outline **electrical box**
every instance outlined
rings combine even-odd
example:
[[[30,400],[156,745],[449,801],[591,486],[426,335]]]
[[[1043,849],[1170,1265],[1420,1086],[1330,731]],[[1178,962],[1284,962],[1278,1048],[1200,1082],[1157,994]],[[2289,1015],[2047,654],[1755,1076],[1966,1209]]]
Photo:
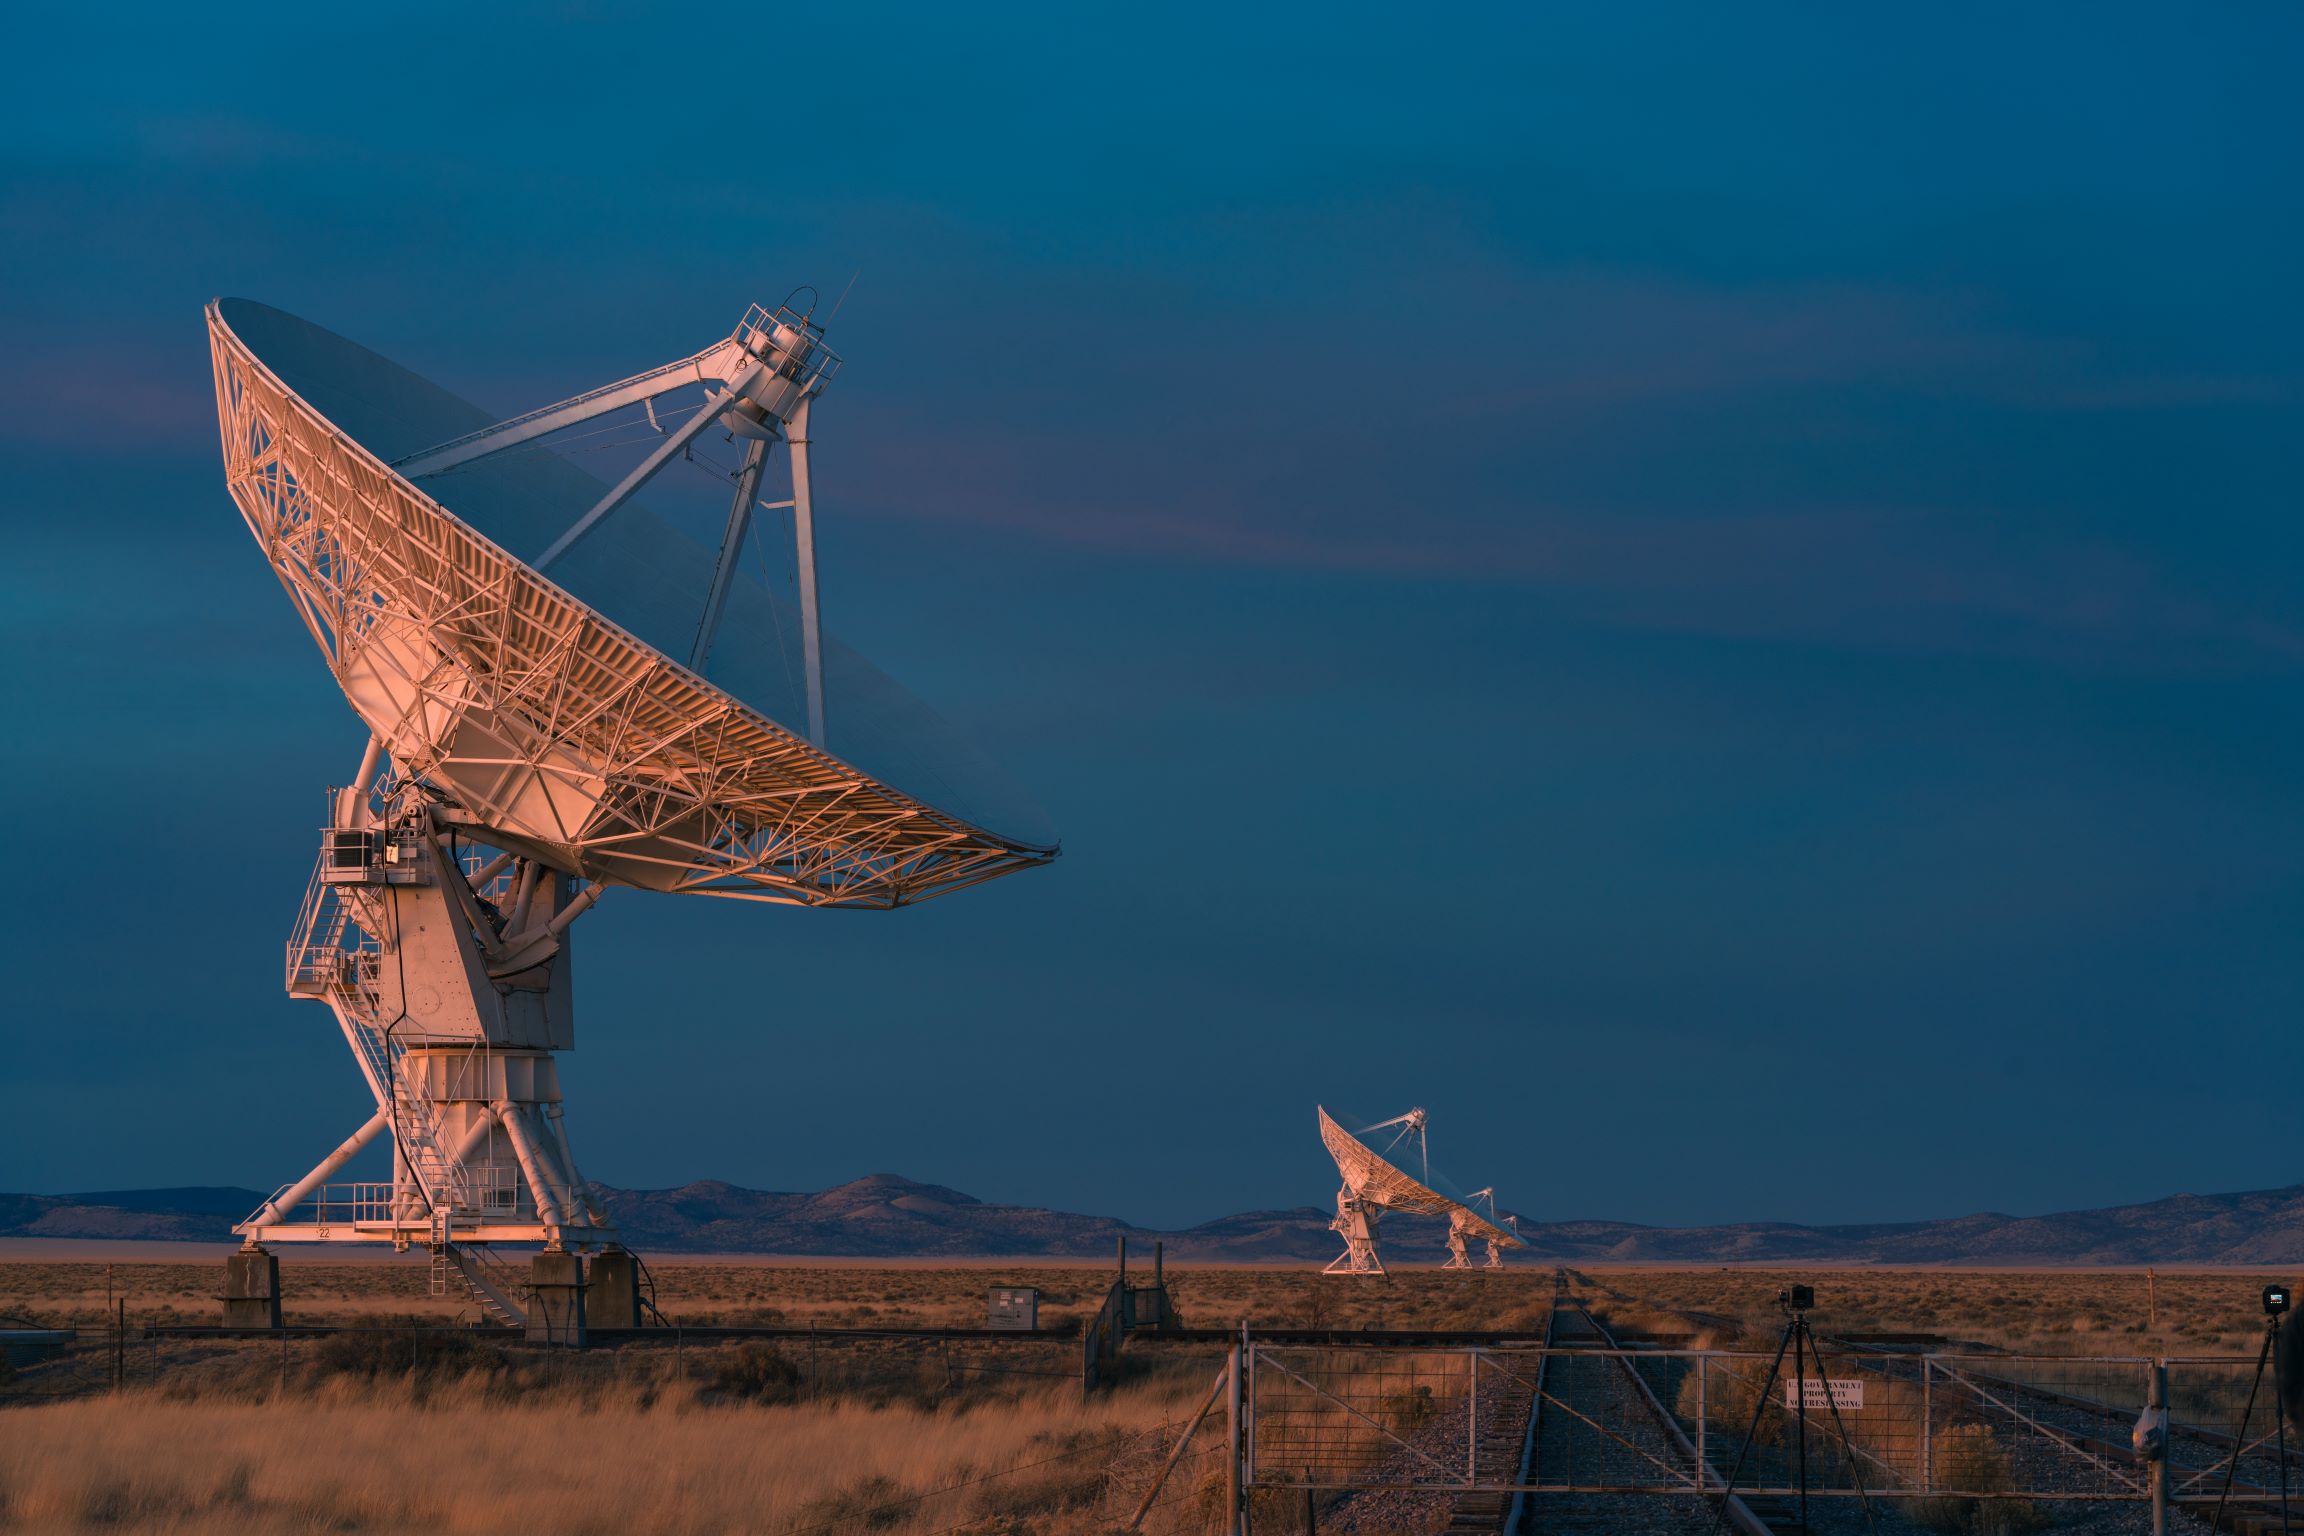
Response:
[[[1166,1329],[1172,1326],[1164,1283],[1144,1286],[1130,1285],[1125,1288],[1123,1323],[1129,1329]]]
[[[413,839],[372,828],[332,828],[324,830],[320,875],[321,883],[333,885],[415,885],[427,883],[422,854]]]
[[[1025,1287],[992,1287],[989,1292],[988,1327],[995,1330],[1037,1331],[1037,1289]]]

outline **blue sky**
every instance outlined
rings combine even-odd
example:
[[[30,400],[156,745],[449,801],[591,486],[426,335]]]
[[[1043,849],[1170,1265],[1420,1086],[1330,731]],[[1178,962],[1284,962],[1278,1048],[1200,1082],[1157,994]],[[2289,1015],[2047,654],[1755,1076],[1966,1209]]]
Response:
[[[289,1179],[361,1118],[359,1083],[324,1011],[280,995],[276,957],[309,867],[322,787],[350,772],[360,735],[221,489],[200,303],[235,292],[306,315],[508,412],[703,345],[750,302],[860,276],[832,337],[848,362],[816,425],[827,609],[842,634],[988,741],[1050,808],[1068,850],[1057,867],[895,915],[798,913],[634,896],[587,918],[570,1124],[587,1173],[626,1186],[709,1177],[790,1189],[891,1169],[994,1197],[1174,1223],[1329,1196],[1310,1105],[1433,1110],[1435,1165],[1538,1217],[1861,1219],[2062,1207],[2290,1182],[2304,891],[2304,573],[2295,488],[2304,478],[2304,145],[2290,76],[2302,28],[2282,10],[1877,13],[1615,7],[1424,14],[1356,7],[1127,11],[854,7],[735,32],[725,17],[574,7],[146,10],[22,17],[0,77],[0,622],[7,700],[0,1189]]]

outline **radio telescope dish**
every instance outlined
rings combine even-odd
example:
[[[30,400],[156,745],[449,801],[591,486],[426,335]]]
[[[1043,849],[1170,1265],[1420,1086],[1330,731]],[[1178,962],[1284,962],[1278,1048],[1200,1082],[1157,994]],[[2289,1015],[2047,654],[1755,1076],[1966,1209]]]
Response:
[[[753,306],[729,335],[668,364],[504,421],[346,339],[265,305],[224,298],[206,307],[228,489],[371,740],[352,784],[331,794],[321,857],[289,947],[288,990],[330,1003],[376,1099],[377,1115],[302,1181],[286,1186],[237,1229],[247,1239],[428,1241],[438,1278],[452,1266],[496,1314],[518,1314],[467,1244],[542,1240],[548,1249],[613,1247],[616,1233],[591,1204],[568,1149],[551,1052],[573,1047],[569,926],[611,886],[824,907],[895,908],[1051,861],[1058,847],[1038,810],[951,725],[826,633],[819,622],[809,450],[812,407],[840,366],[811,316]],[[671,468],[694,476],[723,441],[739,456],[714,493],[731,499],[715,549],[636,501]],[[796,604],[742,570],[766,514],[790,512]],[[388,1127],[395,1154],[391,1184],[330,1186],[325,1181]],[[641,457],[610,485],[562,455],[622,435]],[[762,499],[772,448],[783,444],[790,498]]]
[[[505,422],[346,339],[259,303],[223,299],[208,307],[230,486],[355,709],[404,775],[431,781],[512,848],[582,878],[647,888],[816,905],[895,906],[1049,859],[1055,841],[1037,810],[950,725],[816,627],[807,461],[809,407],[838,365],[804,317],[753,309],[730,338],[680,362]],[[734,420],[789,440],[803,611],[795,615],[736,567],[756,499],[741,482],[721,550],[708,550],[631,499],[703,434]],[[612,489],[538,444],[599,418],[680,392],[705,399],[632,476]],[[767,441],[750,438],[744,468],[756,492]],[[779,658],[814,656],[796,689]]]
[[[1426,1135],[1427,1113],[1419,1107],[1371,1126],[1356,1136],[1321,1107],[1317,1107],[1321,1139],[1337,1167],[1342,1181],[1332,1227],[1345,1241],[1346,1251],[1326,1267],[1324,1273],[1386,1274],[1379,1251],[1378,1225],[1386,1210],[1449,1218],[1448,1268],[1468,1268],[1468,1243],[1475,1238],[1487,1243],[1487,1267],[1499,1267],[1501,1249],[1526,1247],[1522,1239],[1494,1220],[1493,1189],[1479,1191],[1472,1199],[1487,1198],[1491,1216],[1483,1217],[1467,1203],[1432,1188]],[[1411,1135],[1415,1138],[1420,1178],[1403,1170],[1398,1155]],[[1387,1130],[1395,1132],[1380,1150],[1362,1138]]]

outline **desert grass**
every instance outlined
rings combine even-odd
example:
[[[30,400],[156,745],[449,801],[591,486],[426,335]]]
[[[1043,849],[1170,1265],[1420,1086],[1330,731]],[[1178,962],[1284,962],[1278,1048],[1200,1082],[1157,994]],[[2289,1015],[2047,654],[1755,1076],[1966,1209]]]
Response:
[[[648,1395],[505,1398],[485,1371],[456,1380],[341,1374],[314,1388],[253,1400],[137,1392],[0,1412],[0,1528],[67,1532],[120,1530],[248,1536],[325,1531],[700,1533],[747,1531],[923,1533],[951,1529],[1052,1536],[1109,1529],[1124,1494],[1115,1469],[1146,1466],[1196,1385],[1178,1377],[1147,1380],[1088,1402],[1073,1388],[1046,1387],[959,1409],[910,1405],[751,1403],[687,1384]]]
[[[1197,1405],[1216,1366],[1209,1348],[1130,1347],[1116,1392],[1080,1400],[1077,1339],[930,1342],[859,1338],[550,1353],[437,1333],[470,1311],[429,1293],[424,1263],[330,1262],[287,1255],[282,1266],[290,1322],[367,1324],[378,1331],[330,1341],[143,1340],[128,1355],[129,1390],[109,1392],[109,1351],[92,1341],[85,1360],[27,1366],[0,1398],[0,1424],[0,1529],[255,1533],[410,1529],[727,1530],[1067,1536],[1110,1528],[1163,1450],[1161,1428]],[[1577,1286],[1616,1327],[1686,1346],[1748,1349],[1781,1329],[1776,1290],[1798,1280],[1816,1285],[1820,1334],[1922,1334],[1950,1353],[1969,1346],[2055,1356],[2254,1355],[2263,1274],[2233,1272],[1651,1269],[1587,1269]],[[760,1323],[831,1330],[980,1324],[988,1285],[1038,1286],[1044,1323],[1061,1332],[1100,1301],[1109,1273],[1043,1266],[885,1267],[660,1261],[653,1266],[663,1310],[687,1324]],[[1274,1268],[1171,1266],[1167,1278],[1184,1323],[1199,1326],[1541,1330],[1551,1301],[1552,1267],[1530,1263],[1495,1274],[1400,1269],[1386,1282]],[[137,1325],[216,1321],[217,1264],[0,1261],[0,1313],[95,1333],[109,1323],[108,1288]],[[2246,1369],[2197,1367],[2173,1371],[2179,1417],[2228,1424]],[[1365,1383],[1387,1429],[1409,1433],[1456,1397],[1446,1382]],[[1188,1468],[1179,1495],[1206,1502],[1206,1477]],[[2068,1374],[2064,1388],[2120,1399]]]
[[[1019,1285],[1038,1288],[1043,1328],[1072,1330],[1100,1304],[1112,1275],[1104,1270],[1019,1264],[1011,1267],[900,1267],[767,1265],[705,1261],[653,1260],[657,1305],[685,1324],[844,1328],[981,1326],[989,1287]],[[1171,1266],[1166,1277],[1183,1322],[1192,1326],[1387,1327],[1541,1329],[1552,1285],[1550,1268],[1531,1265],[1495,1273],[1404,1269],[1387,1280],[1322,1275],[1293,1268]],[[216,1322],[221,1265],[213,1260],[197,1263],[0,1260],[0,1314],[20,1315],[46,1326],[92,1328],[110,1323],[113,1297],[124,1300],[131,1325]],[[419,1318],[444,1324],[477,1319],[475,1308],[460,1296],[432,1297],[421,1254],[402,1262],[329,1262],[282,1254],[284,1310],[292,1323],[354,1325]],[[1148,1270],[1132,1267],[1132,1280],[1149,1280]]]
[[[1772,1338],[1782,1324],[1773,1299],[1781,1286],[1804,1280],[1818,1289],[1817,1328],[1827,1334],[1918,1333],[2015,1352],[2060,1355],[2252,1355],[2263,1324],[2257,1296],[2269,1273],[2232,1271],[2077,1271],[1826,1269],[1612,1269],[1580,1268],[1579,1289],[1614,1326],[1666,1338],[1734,1322]],[[990,1285],[1030,1285],[1040,1290],[1043,1327],[1071,1332],[1102,1300],[1108,1271],[1044,1266],[893,1267],[773,1265],[663,1259],[652,1264],[659,1306],[679,1322],[854,1329],[980,1326]],[[1540,1330],[1549,1309],[1553,1268],[1530,1262],[1494,1273],[1403,1269],[1383,1281],[1275,1267],[1170,1267],[1167,1279],[1182,1321],[1189,1326]],[[220,1266],[202,1263],[0,1262],[0,1313],[55,1327],[101,1328],[112,1319],[108,1296],[124,1297],[131,1325],[215,1322]],[[469,1322],[477,1315],[464,1299],[430,1296],[424,1262],[327,1262],[290,1254],[282,1259],[285,1312],[292,1323]]]
[[[1170,1292],[1186,1324],[1231,1328],[1244,1320],[1254,1327],[1365,1328],[1541,1332],[1551,1309],[1553,1268],[1531,1264],[1491,1272],[1399,1268],[1387,1279],[1322,1274],[1308,1270],[1249,1267],[1170,1268]]]

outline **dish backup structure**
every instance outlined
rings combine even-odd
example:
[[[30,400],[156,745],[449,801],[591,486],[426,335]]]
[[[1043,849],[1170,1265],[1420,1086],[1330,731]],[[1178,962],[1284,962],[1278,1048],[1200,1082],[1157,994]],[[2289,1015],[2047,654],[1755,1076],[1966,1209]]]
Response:
[[[1427,1112],[1420,1107],[1370,1126],[1357,1136],[1334,1119],[1324,1107],[1317,1107],[1321,1140],[1336,1164],[1342,1181],[1336,1198],[1337,1214],[1330,1226],[1345,1242],[1345,1252],[1327,1265],[1322,1273],[1386,1275],[1379,1247],[1379,1222],[1384,1211],[1448,1217],[1446,1269],[1470,1268],[1469,1244],[1476,1239],[1486,1244],[1485,1268],[1502,1267],[1501,1250],[1527,1246],[1511,1229],[1514,1218],[1497,1216],[1492,1188],[1478,1191],[1461,1201],[1432,1188],[1426,1132]],[[1421,1179],[1403,1171],[1391,1155],[1413,1134],[1421,1159]],[[1396,1133],[1382,1150],[1370,1146],[1362,1137],[1388,1129]],[[1488,1215],[1482,1216],[1470,1202],[1487,1201]]]
[[[554,1057],[575,1045],[573,926],[612,886],[815,907],[894,908],[1049,862],[1058,850],[1034,808],[949,726],[820,628],[809,455],[811,409],[840,366],[810,314],[753,307],[727,338],[669,364],[503,421],[337,335],[258,303],[226,299],[207,307],[227,488],[370,739],[351,783],[329,792],[319,858],[287,948],[286,990],[329,1005],[373,1098],[375,1112],[340,1146],[235,1227],[245,1244],[228,1269],[226,1322],[279,1326],[278,1266],[269,1242],[366,1242],[429,1250],[435,1294],[467,1288],[486,1313],[551,1341],[581,1342],[586,1325],[638,1325],[644,1272],[586,1189],[566,1126]],[[665,472],[708,477],[730,501],[716,548],[688,536],[635,499]],[[790,513],[796,606],[743,570],[765,513]],[[389,1137],[390,1180],[331,1183],[364,1147]],[[523,1286],[490,1244],[542,1244]],[[606,451],[637,459],[608,484],[573,461]],[[788,499],[760,499],[777,443],[790,473]]]

